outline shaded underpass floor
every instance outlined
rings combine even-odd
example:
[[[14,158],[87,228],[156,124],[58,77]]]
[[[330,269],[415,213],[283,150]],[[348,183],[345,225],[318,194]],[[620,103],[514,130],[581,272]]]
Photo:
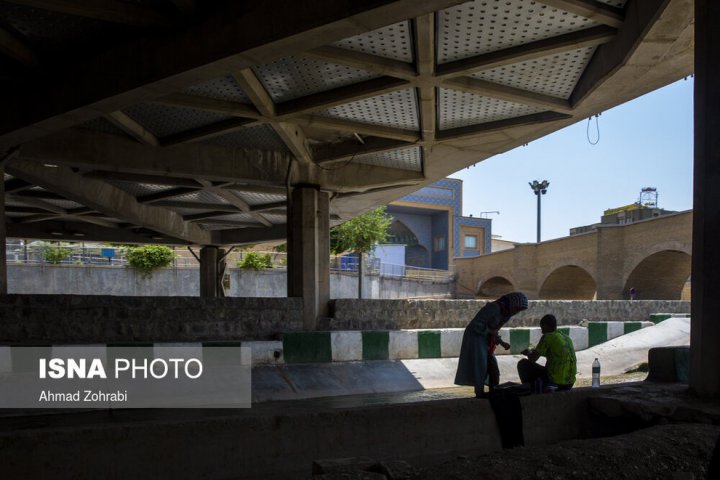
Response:
[[[611,385],[607,383],[600,389],[578,388],[568,392],[528,396],[528,422],[535,422],[535,439],[530,441],[530,446],[508,450],[474,454],[462,453],[424,463],[411,459],[404,476],[368,476],[361,472],[324,475],[315,478],[326,480],[364,478],[465,479],[490,478],[494,479],[607,478],[612,474],[619,478],[654,478],[705,479],[711,453],[720,432],[720,402],[700,400],[688,394],[686,385],[639,382]],[[255,404],[249,409],[225,410],[131,410],[54,412],[35,410],[32,415],[4,411],[0,423],[0,444],[11,445],[15,436],[33,435],[34,431],[83,431],[143,424],[157,428],[174,430],[182,425],[194,430],[221,420],[255,417],[279,420],[334,411],[343,412],[362,412],[389,405],[420,404],[427,406],[428,416],[437,408],[447,414],[448,402],[470,402],[484,410],[487,400],[474,400],[472,388],[458,387],[409,392],[342,396],[302,400],[276,401]],[[554,445],[538,445],[537,428],[537,415],[544,415],[541,406],[551,403],[565,404],[573,397],[586,399],[583,408],[612,427],[602,434],[613,437],[563,441]],[[304,472],[272,478],[310,478],[310,461],[325,458],[321,450],[302,462]],[[244,477],[239,470],[236,477],[206,475],[206,478],[262,478],[257,476]],[[636,432],[615,435],[620,432],[641,428]],[[238,438],[244,437],[248,432],[237,431]],[[366,456],[365,452],[358,450],[357,457]],[[495,428],[482,424],[478,429]],[[338,423],[336,428],[343,429],[345,425]],[[571,414],[566,422],[574,422]],[[559,422],[556,428],[566,428]],[[341,413],[338,422],[346,417]],[[164,478],[156,476],[136,478]]]

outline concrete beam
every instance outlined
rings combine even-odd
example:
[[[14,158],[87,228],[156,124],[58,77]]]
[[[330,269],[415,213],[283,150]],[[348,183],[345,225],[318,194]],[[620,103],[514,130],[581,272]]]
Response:
[[[413,142],[419,139],[418,133],[414,131],[374,125],[358,122],[314,115],[303,115],[291,116],[287,115],[283,117],[284,122],[305,127],[362,134]],[[242,126],[246,128],[256,125],[273,122],[273,118],[262,115],[254,108],[245,104],[229,101],[206,98],[184,94],[173,94],[155,100],[155,103],[184,107],[225,114],[255,120]]]
[[[141,48],[134,42],[77,64],[74,68],[53,72],[52,81],[40,78],[0,97],[5,109],[17,113],[0,118],[0,146],[13,146],[124,108],[173,91],[180,91],[193,85],[256,65],[316,48],[397,22],[459,4],[463,0],[372,0],[361,2],[350,0],[305,0],[289,3],[283,0],[269,0],[250,4],[243,2],[218,2],[199,24],[181,31],[170,31],[145,40]],[[272,28],[268,28],[268,18],[273,19]]]
[[[284,224],[275,224],[271,227],[267,228],[241,228],[213,231],[213,244],[218,245],[237,245],[257,243],[266,241],[285,240],[287,237],[287,226]]]
[[[79,16],[91,19],[137,27],[147,27],[170,26],[171,22],[169,18],[152,9],[138,4],[115,0],[8,0],[9,2],[43,10],[48,10],[68,15]]]
[[[179,144],[197,142],[213,138],[246,128],[251,125],[255,125],[254,121],[242,118],[229,118],[218,122],[188,130],[164,137],[159,140],[162,146],[171,146]]]
[[[545,39],[480,55],[438,65],[437,73],[440,78],[447,78],[465,75],[482,70],[488,70],[512,64],[587,47],[594,46],[609,42],[616,36],[618,30],[605,26],[598,26]]]
[[[195,180],[183,178],[175,178],[164,175],[147,175],[108,171],[94,170],[82,173],[83,177],[106,181],[111,180],[136,183],[142,183],[160,185],[183,187],[191,187],[200,188],[201,185]]]
[[[414,19],[415,29],[416,61],[417,73],[425,77],[431,77],[435,75],[436,58],[435,19],[435,14],[428,14]],[[422,138],[425,142],[431,142],[435,140],[437,129],[437,109],[436,86],[432,84],[420,86],[418,90],[420,117],[420,122]]]
[[[105,115],[105,119],[109,121],[129,135],[145,145],[158,146],[160,145],[158,138],[126,114],[120,111],[116,111]]]
[[[608,78],[622,66],[632,54],[643,39],[648,31],[670,2],[670,0],[629,0],[625,8],[626,14],[626,20],[611,42],[600,46],[583,72],[570,97],[570,104],[574,109],[595,90],[602,82]]]
[[[25,144],[21,148],[21,156],[28,160],[87,169],[124,173],[122,174],[169,176],[187,179],[203,179],[226,182],[283,185],[289,158],[282,153],[230,148],[210,145],[192,144],[161,148],[146,146],[121,137],[76,129],[72,129]]]
[[[405,146],[413,146],[406,142],[384,138],[372,137],[366,137],[361,140],[353,138],[347,141],[319,146],[314,152],[315,160],[318,164],[325,164],[350,159],[360,155],[396,150]]]
[[[586,18],[616,28],[620,28],[623,24],[624,16],[622,10],[594,0],[540,0],[540,3]]]
[[[323,46],[303,53],[301,56],[334,64],[344,65],[385,76],[389,76],[409,80],[413,80],[418,74],[411,64],[396,60],[365,53],[332,46]]]
[[[67,198],[112,217],[121,219],[129,222],[173,237],[182,239],[192,243],[211,244],[211,234],[197,226],[183,221],[181,216],[168,209],[139,204],[133,196],[123,190],[98,180],[87,179],[65,167],[50,168],[27,160],[19,153],[18,159],[11,160],[6,167],[9,173],[44,188],[50,188]]]
[[[36,68],[40,66],[40,62],[34,52],[25,42],[25,41],[8,31],[0,27],[0,53],[4,54],[23,65],[27,67]]]
[[[555,97],[504,85],[494,83],[471,77],[459,77],[447,80],[442,83],[443,87],[483,96],[490,97],[564,113],[571,113],[572,110],[568,101]]]
[[[7,223],[7,234],[10,237],[45,240],[61,240],[77,242],[87,238],[96,241],[112,243],[186,245],[191,242],[149,231],[145,233],[141,233],[126,229],[108,228],[96,225],[74,221],[51,220],[38,223]]]
[[[462,127],[455,128],[438,132],[437,141],[447,141],[464,139],[479,135],[483,135],[493,131],[501,131],[513,127],[565,120],[572,117],[571,115],[548,111],[518,117]]]
[[[406,80],[385,76],[314,94],[281,103],[276,106],[277,115],[282,119],[300,114],[310,113],[361,100],[382,95],[394,91],[410,88],[412,84]]]
[[[322,170],[317,170],[315,177],[317,185],[321,185],[324,190],[336,192],[361,192],[384,187],[406,185],[416,185],[425,180],[424,175],[420,172],[362,164],[351,162],[341,168]]]

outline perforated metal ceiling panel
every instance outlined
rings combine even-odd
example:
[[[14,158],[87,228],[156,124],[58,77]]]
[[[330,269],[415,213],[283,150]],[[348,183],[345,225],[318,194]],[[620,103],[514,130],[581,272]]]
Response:
[[[586,48],[564,53],[475,73],[469,76],[534,92],[548,95],[565,99],[569,98],[573,89],[597,47]]]
[[[308,59],[290,56],[271,63],[257,66],[253,68],[273,100],[277,103],[352,84],[378,77],[379,75],[349,67]]]
[[[246,128],[224,135],[211,138],[202,142],[204,143],[233,148],[259,149],[264,150],[278,151],[288,153],[287,147],[278,136],[271,126],[265,125],[259,125],[254,127]]]
[[[135,30],[118,24],[104,22],[78,16],[68,15],[47,10],[23,6],[5,2],[0,2],[0,15],[11,29],[19,33],[23,38],[36,52],[48,56],[48,60],[53,60],[52,56],[61,52],[74,49],[75,53],[99,51],[111,44],[122,35]]]
[[[186,108],[176,107],[153,103],[145,103],[128,108],[125,113],[156,136],[160,138],[205,126],[230,118],[230,116],[214,112],[203,111]]]
[[[363,155],[355,157],[353,161],[358,163],[405,170],[418,171],[422,171],[422,156],[420,147],[413,147],[404,149]]]
[[[243,227],[231,224],[213,223],[205,223],[201,221],[197,223],[202,228],[209,231],[223,230],[241,228],[246,228],[248,227]],[[263,227],[263,225],[257,222],[256,227]],[[217,221],[216,219],[212,219],[212,221]],[[248,228],[255,228],[253,226]]]
[[[469,125],[478,124],[536,113],[542,111],[542,109],[534,107],[463,92],[447,89],[438,89],[439,99],[439,129],[445,130]]]
[[[444,63],[567,33],[595,26],[595,22],[564,11],[552,8],[538,2],[522,0],[477,0],[444,10],[438,13],[438,63]]]
[[[102,117],[98,117],[98,118],[85,122],[79,125],[79,127],[98,132],[103,133],[127,137],[127,138],[131,138],[124,131],[117,127],[109,121]]]
[[[196,85],[185,90],[184,93],[209,98],[250,104],[250,100],[237,83],[232,76],[226,76]]]
[[[271,214],[267,214],[263,213],[263,216],[269,221],[274,224],[283,224],[287,223],[287,219],[285,215]]]
[[[409,22],[405,21],[391,25],[363,34],[351,37],[335,43],[334,46],[340,47],[346,49],[356,51],[406,62],[413,62],[412,39],[412,34]]]
[[[411,130],[419,130],[419,123],[415,89],[406,89],[401,91],[391,92],[383,95],[354,102],[327,109],[317,113],[321,116],[351,120],[369,124],[393,127]]]
[[[213,222],[218,222],[223,220],[237,222],[242,222],[257,223],[257,220],[251,214],[247,213],[229,213],[231,214],[215,217],[212,218]]]
[[[6,197],[5,200],[5,206],[28,206],[26,203],[22,202],[19,198],[15,197]]]
[[[160,185],[141,183],[126,182],[124,181],[109,180],[108,183],[127,192],[136,197],[169,190],[173,188],[166,185]]]
[[[72,209],[83,207],[83,205],[79,203],[70,200],[58,199],[44,199],[43,201],[56,206],[63,209],[67,210]]]
[[[235,191],[248,205],[261,205],[278,202],[285,201],[286,197],[283,195],[278,195],[262,193],[249,192]]]
[[[190,202],[207,203],[228,204],[228,202],[216,195],[210,192],[200,191],[189,193],[183,195],[175,196],[168,200]]]

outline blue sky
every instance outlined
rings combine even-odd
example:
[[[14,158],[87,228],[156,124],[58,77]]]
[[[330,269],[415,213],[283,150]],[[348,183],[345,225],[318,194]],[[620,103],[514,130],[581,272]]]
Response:
[[[592,146],[587,139],[587,119],[531,143],[479,163],[451,176],[463,180],[463,214],[478,216],[484,211],[501,211],[500,215],[492,214],[486,216],[493,219],[493,234],[501,235],[505,240],[520,242],[536,242],[536,198],[528,184],[532,180],[548,180],[550,184],[547,194],[542,197],[542,241],[567,236],[571,227],[599,222],[603,210],[632,203],[638,200],[641,188],[654,187],[658,189],[658,203],[661,208],[680,211],[692,208],[693,120],[693,79],[687,78],[603,113],[599,118],[600,141]],[[590,129],[591,140],[596,140],[595,121],[593,117]]]

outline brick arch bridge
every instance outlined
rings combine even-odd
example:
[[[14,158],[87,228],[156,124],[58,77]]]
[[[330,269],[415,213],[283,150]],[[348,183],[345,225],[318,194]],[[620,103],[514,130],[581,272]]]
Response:
[[[629,288],[636,288],[639,299],[680,299],[685,285],[690,275],[692,240],[692,210],[622,226],[602,226],[592,232],[534,244],[519,244],[513,249],[473,258],[456,258],[458,294],[486,297],[495,297],[509,291],[518,290],[526,292],[531,299],[627,299]]]

